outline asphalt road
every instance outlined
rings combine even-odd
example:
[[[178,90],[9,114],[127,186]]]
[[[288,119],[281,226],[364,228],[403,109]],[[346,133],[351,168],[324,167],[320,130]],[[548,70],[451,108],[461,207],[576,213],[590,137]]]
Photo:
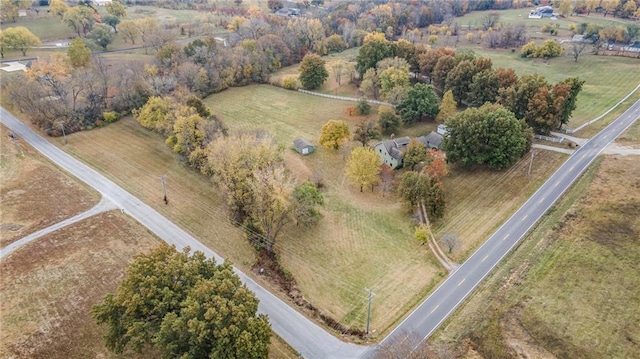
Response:
[[[409,333],[415,333],[424,340],[434,332],[440,325],[467,297],[499,262],[515,247],[528,231],[584,171],[600,152],[636,120],[640,117],[640,100],[604,130],[581,146],[538,190],[512,217],[508,220],[466,261],[454,272],[380,344],[402,337]],[[189,246],[221,261],[218,255],[147,205],[92,169],[73,158],[35,133],[5,110],[0,107],[0,121],[48,158],[94,188],[162,239],[180,249]],[[236,271],[249,289],[255,292],[260,301],[260,312],[268,314],[274,331],[306,358],[353,358],[372,357],[376,346],[366,347],[345,343],[328,333],[256,283],[242,272]]]
[[[92,187],[117,206],[135,219],[164,241],[181,249],[187,246],[221,262],[222,258],[210,249],[156,211],[105,177],[61,150],[36,133],[4,109],[0,107],[0,121],[20,137],[53,162]],[[255,282],[240,271],[235,270],[247,286],[260,300],[259,311],[268,315],[273,330],[306,358],[359,358],[368,348],[343,342],[327,332]]]
[[[473,291],[488,274],[520,241],[531,228],[551,207],[609,144],[640,117],[640,101],[637,101],[623,114],[598,134],[586,142],[577,150],[568,159],[522,206],[515,214],[511,217],[470,257],[454,272],[381,343],[395,339],[401,339],[409,333],[416,333],[424,340],[434,332]],[[372,349],[365,356],[372,357]]]

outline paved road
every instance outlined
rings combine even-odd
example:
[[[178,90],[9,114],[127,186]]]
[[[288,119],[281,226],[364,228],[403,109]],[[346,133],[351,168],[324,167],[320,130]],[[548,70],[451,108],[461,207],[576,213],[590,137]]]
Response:
[[[103,197],[100,202],[88,210],[47,227],[28,235],[8,245],[0,250],[0,258],[7,256],[28,243],[45,235],[72,224],[106,211],[108,211],[118,208],[107,199]]]
[[[417,333],[423,340],[432,334],[467,297],[499,262],[514,248],[531,228],[607,146],[636,120],[640,117],[640,101],[638,101],[612,123],[598,134],[584,143],[527,201],[512,217],[508,220],[469,258],[390,334],[381,344],[394,338],[405,336],[408,333]],[[372,357],[372,349],[366,355]]]
[[[595,137],[583,144],[519,210],[492,236],[389,335],[381,344],[409,333],[415,333],[425,339],[435,331],[515,245],[582,173],[604,148],[640,117],[640,100]],[[6,111],[0,108],[0,121],[15,132],[51,160],[94,188],[165,241],[181,248],[189,246],[221,261],[219,256],[151,208],[98,173],[65,153],[36,134]],[[356,358],[373,356],[376,348],[352,345],[340,341],[300,314],[239,271],[241,278],[260,300],[260,311],[269,315],[274,331],[307,358]]]
[[[123,208],[126,214],[130,215],[167,243],[173,244],[179,249],[189,246],[194,250],[199,250],[221,262],[222,258],[176,225],[147,205],[105,177],[64,152],[34,132],[4,109],[0,107],[0,121],[19,136],[52,161],[95,189],[119,208]],[[237,273],[251,291],[255,292],[260,301],[259,312],[268,314],[273,330],[306,358],[359,358],[368,348],[342,342],[305,317],[241,272],[236,269]]]

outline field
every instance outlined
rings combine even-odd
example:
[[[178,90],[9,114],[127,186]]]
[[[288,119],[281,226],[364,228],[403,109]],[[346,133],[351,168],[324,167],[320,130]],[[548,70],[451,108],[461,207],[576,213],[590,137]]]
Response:
[[[102,338],[103,331],[89,316],[91,306],[101,300],[106,293],[114,292],[133,256],[157,246],[160,242],[143,227],[118,211],[111,211],[84,220],[42,237],[0,260],[0,357],[59,358],[83,358],[90,357],[113,358],[127,357],[146,358],[157,357],[157,353],[117,356],[104,349]],[[0,217],[3,245],[91,207],[98,197],[41,157],[29,146],[19,140],[15,142],[8,140],[8,131],[0,125],[0,135],[3,139],[0,143],[2,156],[0,161],[1,209]],[[290,347],[279,338],[273,337],[270,358],[293,358],[297,357]],[[20,229],[12,230],[19,225],[24,225]]]
[[[607,357],[638,357],[640,353],[640,330],[636,324],[640,319],[640,280],[637,275],[640,258],[638,243],[640,236],[640,219],[637,215],[640,210],[640,167],[637,157],[606,156],[588,170],[587,174],[570,190],[503,266],[488,279],[464,306],[431,341],[441,345],[463,342],[465,338],[471,338],[470,351],[477,350],[484,358],[528,357],[596,358]]]
[[[593,12],[589,15],[572,16],[555,20],[545,19],[528,19],[528,13],[535,7],[518,9],[502,10],[497,12],[500,16],[500,22],[510,25],[524,23],[529,27],[534,28],[538,28],[547,23],[559,24],[562,29],[567,29],[569,24],[592,23],[604,26],[617,26],[632,23],[631,21],[609,16],[604,18],[602,14]],[[481,26],[483,17],[490,11],[479,11],[472,12],[454,20],[462,26],[470,26],[473,28]]]

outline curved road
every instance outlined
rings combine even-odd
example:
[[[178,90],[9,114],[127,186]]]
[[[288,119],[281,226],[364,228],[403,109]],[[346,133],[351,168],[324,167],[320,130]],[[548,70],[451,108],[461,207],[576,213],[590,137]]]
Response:
[[[415,333],[424,340],[434,332],[439,326],[470,294],[488,274],[519,242],[530,229],[585,170],[603,149],[640,117],[640,100],[617,119],[575,152],[527,201],[520,209],[497,230],[477,251],[454,272],[388,336],[381,343],[400,338],[408,333]],[[40,152],[54,162],[94,188],[145,226],[162,239],[178,248],[189,246],[221,261],[218,255],[147,205],[92,169],[70,156],[35,133],[5,110],[0,107],[0,121],[28,142]],[[376,347],[367,347],[344,343],[325,331],[279,299],[241,272],[237,271],[241,278],[260,300],[260,311],[269,315],[273,330],[306,358],[349,358],[372,357]]]

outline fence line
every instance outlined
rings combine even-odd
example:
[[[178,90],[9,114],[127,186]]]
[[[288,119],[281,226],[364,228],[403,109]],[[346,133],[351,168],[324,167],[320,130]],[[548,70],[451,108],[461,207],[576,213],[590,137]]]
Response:
[[[631,96],[640,88],[640,84],[626,96],[603,114],[592,120],[591,120],[584,124],[574,129],[569,128],[565,128],[565,132],[569,134],[572,134],[582,129],[587,126],[592,124],[601,119],[611,112],[612,111],[623,102],[625,101]]]
[[[534,138],[548,141],[555,143],[562,143],[564,139],[564,137],[557,137],[540,135],[536,134],[535,136],[534,134]]]
[[[360,98],[356,98],[340,96],[326,94],[309,91],[308,90],[298,89],[299,92],[312,95],[339,100],[356,102],[360,101]],[[367,99],[368,104],[382,105],[389,106],[395,108],[395,105],[386,102],[374,100]]]

